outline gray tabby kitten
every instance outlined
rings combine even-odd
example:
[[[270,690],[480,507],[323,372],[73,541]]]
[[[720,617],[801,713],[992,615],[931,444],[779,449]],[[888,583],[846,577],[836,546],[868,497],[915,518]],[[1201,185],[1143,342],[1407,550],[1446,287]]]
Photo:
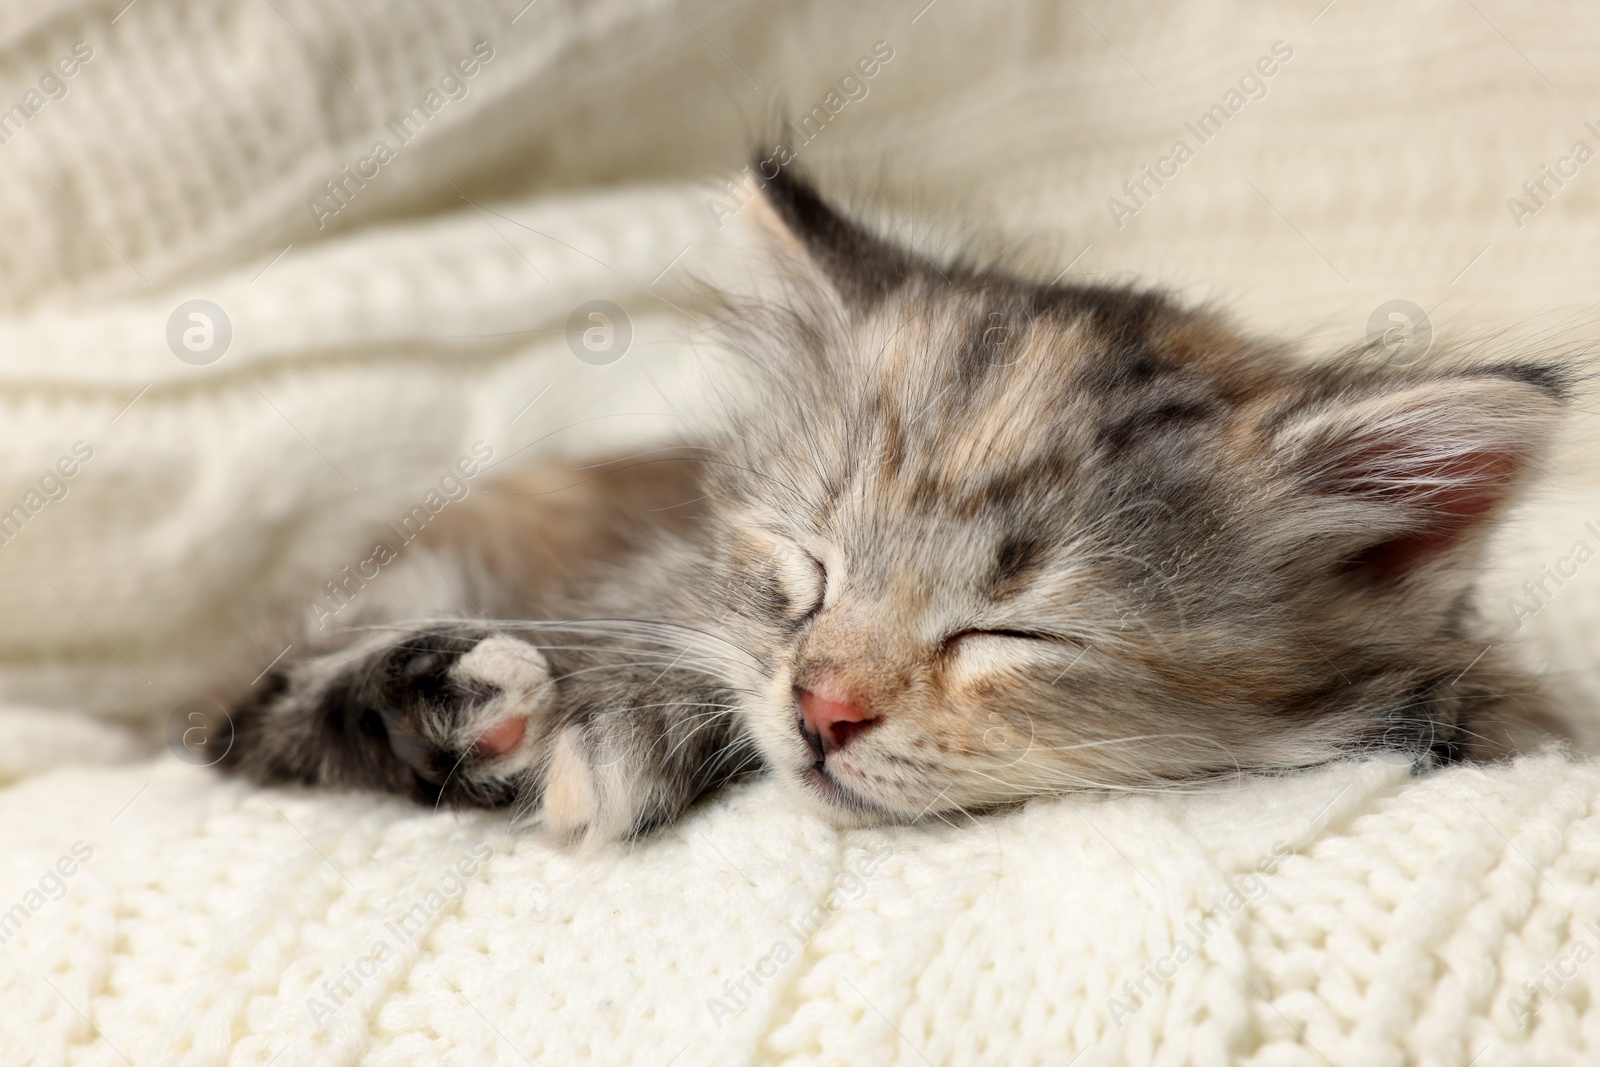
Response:
[[[228,767],[257,781],[390,790],[430,804],[519,805],[559,834],[596,839],[627,837],[672,820],[703,792],[761,768],[843,821],[908,820],[1064,790],[1161,788],[1250,771],[1303,767],[1369,749],[1401,749],[1428,763],[1489,751],[1504,722],[1538,711],[1537,688],[1480,635],[1470,595],[1487,534],[1526,480],[1557,420],[1569,387],[1560,369],[1531,362],[1391,368],[1362,353],[1312,367],[1150,292],[1034,283],[999,271],[933,265],[841,216],[791,173],[778,172],[756,202],[787,281],[765,306],[733,309],[730,341],[767,375],[761,398],[727,434],[680,455],[627,467],[559,494],[546,471],[470,500],[453,522],[436,524],[431,552],[400,563],[382,611],[276,670],[264,694],[238,706]]]

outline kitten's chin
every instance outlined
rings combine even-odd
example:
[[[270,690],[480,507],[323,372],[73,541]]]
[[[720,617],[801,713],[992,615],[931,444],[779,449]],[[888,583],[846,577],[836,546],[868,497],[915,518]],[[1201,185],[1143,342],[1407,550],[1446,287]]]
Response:
[[[821,765],[814,764],[795,769],[786,770],[781,777],[791,792],[797,794],[808,808],[841,828],[853,828],[906,820],[899,815],[841,783]]]

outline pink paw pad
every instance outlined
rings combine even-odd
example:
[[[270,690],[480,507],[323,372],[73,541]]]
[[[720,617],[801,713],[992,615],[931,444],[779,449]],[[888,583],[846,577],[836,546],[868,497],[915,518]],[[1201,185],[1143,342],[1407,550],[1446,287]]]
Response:
[[[527,727],[526,719],[521,716],[510,716],[490,726],[480,734],[474,743],[471,750],[472,755],[481,759],[495,759],[508,755],[520,745],[526,735]]]

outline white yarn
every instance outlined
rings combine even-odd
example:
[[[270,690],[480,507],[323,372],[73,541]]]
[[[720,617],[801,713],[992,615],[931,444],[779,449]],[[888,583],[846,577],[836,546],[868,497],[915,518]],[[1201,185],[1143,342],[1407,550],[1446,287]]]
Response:
[[[773,93],[808,112],[882,40],[895,56],[801,154],[832,193],[933,250],[959,219],[1010,237],[1048,272],[1150,279],[1221,300],[1261,327],[1354,344],[1378,303],[1404,296],[1468,339],[1485,324],[1587,342],[1600,187],[1585,169],[1517,228],[1505,201],[1587,131],[1565,100],[1596,98],[1596,14],[1574,4],[1512,14],[1444,1],[1295,8],[1238,0],[1162,5],[762,5],[744,0],[457,3],[120,1],[0,5],[0,102],[20,99],[80,39],[95,55],[0,151],[0,511],[21,500],[79,439],[95,454],[0,551],[0,961],[0,1064],[899,1063],[1497,1064],[1590,1062],[1600,1050],[1600,964],[1574,958],[1600,946],[1600,771],[1553,755],[1413,778],[1392,763],[1364,762],[1187,796],[1051,800],[957,825],[834,832],[762,782],[724,792],[654,840],[576,855],[507,828],[503,814],[439,815],[385,798],[262,792],[171,759],[126,763],[134,731],[267,665],[258,634],[304,610],[316,586],[368,551],[364,529],[406,509],[474,443],[572,453],[637,446],[670,434],[699,392],[695,276],[726,277],[737,226],[718,228],[706,175],[733,172]],[[1509,631],[1507,600],[1600,520],[1578,426],[1538,503],[1506,534],[1483,604]],[[1577,710],[1599,700],[1600,584],[1579,569],[1516,632]],[[1105,204],[1280,39],[1295,58],[1119,230]],[[319,230],[306,204],[481,40],[495,58]],[[627,357],[606,367],[578,361],[563,336],[568,316],[590,298],[622,304],[635,331]],[[195,297],[224,308],[234,336],[222,360],[193,367],[167,349],[168,316]]]

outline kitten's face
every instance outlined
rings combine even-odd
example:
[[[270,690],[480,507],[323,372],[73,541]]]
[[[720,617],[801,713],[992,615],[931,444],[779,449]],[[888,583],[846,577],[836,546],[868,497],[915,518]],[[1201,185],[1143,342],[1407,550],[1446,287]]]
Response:
[[[1312,371],[1154,296],[1033,286],[999,275],[923,270],[830,215],[819,228],[816,204],[779,201],[776,208],[814,273],[786,312],[768,361],[785,364],[780,383],[734,437],[713,495],[726,575],[724,625],[764,664],[746,717],[757,743],[778,773],[836,812],[901,818],[998,803],[1057,789],[1162,785],[1246,769],[1312,764],[1367,745],[1448,750],[1463,738],[1462,707],[1502,699],[1511,680],[1472,635],[1466,592],[1484,530],[1526,468],[1558,406],[1555,386],[1529,368],[1394,373],[1353,364]]]

